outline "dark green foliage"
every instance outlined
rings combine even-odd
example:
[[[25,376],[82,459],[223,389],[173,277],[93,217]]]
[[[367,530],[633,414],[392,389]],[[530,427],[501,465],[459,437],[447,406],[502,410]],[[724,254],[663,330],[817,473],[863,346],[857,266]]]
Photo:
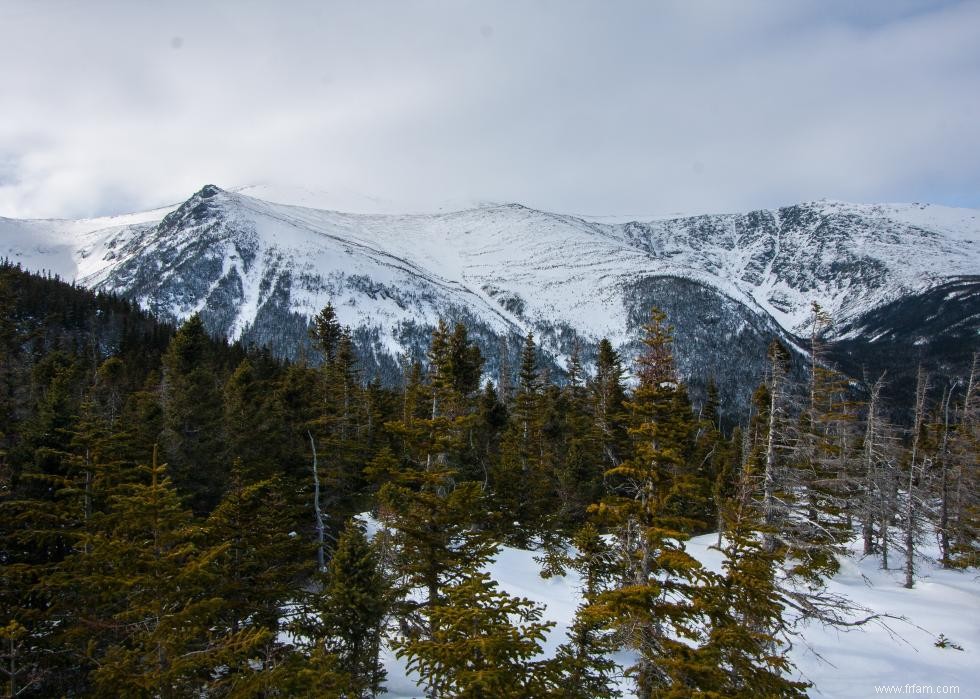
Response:
[[[315,347],[322,355],[326,363],[331,363],[335,359],[342,332],[342,328],[332,305],[328,303],[312,320],[309,333]]]
[[[542,610],[527,599],[514,598],[498,590],[495,583],[486,574],[472,573],[446,589],[445,600],[426,609],[425,616],[430,632],[425,636],[396,643],[397,654],[407,659],[407,667],[419,675],[430,696],[477,699],[493,697],[519,699],[553,695],[558,685],[554,662],[532,660],[541,650],[541,644],[553,622],[540,622]]]
[[[554,450],[545,433],[548,406],[556,397],[556,391],[547,397],[542,388],[542,380],[538,373],[537,350],[533,337],[530,333],[525,339],[515,396],[509,423],[501,439],[500,458],[496,467],[489,472],[495,509],[500,512],[502,531],[509,541],[518,545],[525,545],[537,534],[547,528],[547,520],[557,507],[553,482],[554,468]]]
[[[706,586],[704,604],[709,621],[707,637],[698,652],[700,658],[698,668],[690,683],[700,685],[706,696],[742,697],[806,697],[808,684],[787,678],[791,666],[784,653],[783,606],[776,579],[779,556],[767,550],[759,533],[762,522],[761,513],[752,497],[754,473],[746,472],[729,497],[720,502],[726,529],[722,549],[725,555],[723,573]]]
[[[321,589],[310,594],[302,618],[293,628],[304,637],[312,659],[320,652],[335,657],[336,669],[346,677],[345,697],[374,696],[381,692],[385,674],[379,658],[385,621],[391,609],[392,599],[390,587],[381,569],[381,558],[376,545],[368,541],[362,525],[351,520],[339,537]]]
[[[226,463],[222,457],[222,399],[215,360],[201,318],[195,314],[184,324],[174,337],[163,358],[162,400],[164,412],[164,429],[161,442],[177,487],[185,496],[196,514],[206,513],[218,502],[227,473]]]
[[[281,364],[268,354],[210,339],[196,316],[175,333],[124,302],[0,265],[0,654],[5,691],[23,696],[375,696],[384,680],[378,652],[397,648],[435,696],[612,697],[622,677],[612,655],[631,648],[638,661],[631,670],[640,697],[802,697],[806,687],[789,680],[782,607],[791,603],[832,620],[784,585],[788,572],[819,588],[836,563],[842,533],[870,519],[870,555],[888,542],[886,522],[903,522],[911,501],[919,530],[934,524],[947,567],[974,566],[978,558],[976,375],[942,383],[944,397],[924,395],[918,429],[901,439],[885,427],[859,429],[871,413],[842,375],[815,361],[809,383],[793,379],[788,351],[772,346],[767,380],[755,394],[752,411],[728,437],[711,383],[697,412],[673,363],[673,335],[663,314],[654,312],[628,388],[621,359],[608,341],[600,342],[592,376],[573,344],[564,383],[552,381],[532,336],[525,339],[519,370],[504,389],[484,381],[482,356],[463,325],[438,324],[424,364],[407,362],[398,392],[365,374],[354,353],[355,340],[328,305],[311,328],[323,364]],[[537,548],[550,574],[574,568],[584,586],[576,618],[554,659],[537,655],[548,626],[533,603],[503,594],[485,572],[501,541]],[[724,561],[719,574],[702,568],[686,549],[687,537],[716,525]],[[324,565],[318,569],[312,471],[314,449],[320,478]],[[352,514],[373,511],[380,530],[370,539]],[[870,478],[854,479],[853,464],[867,452]]]
[[[221,623],[228,601],[217,595],[221,574],[215,566],[230,545],[225,543],[214,546],[201,545],[200,534],[189,512],[184,509],[162,465],[153,461],[142,482],[120,486],[111,494],[107,511],[93,517],[81,537],[79,550],[65,562],[62,574],[55,579],[67,589],[70,585],[88,603],[79,613],[77,628],[66,632],[82,653],[98,648],[101,656],[90,673],[94,692],[140,697],[186,695],[196,687],[209,686],[215,667],[249,667],[237,659],[250,656],[271,634],[264,628],[235,628]],[[87,640],[82,629],[90,631]]]
[[[623,382],[624,370],[620,358],[606,338],[600,341],[596,362],[596,372],[594,378],[587,383],[596,427],[599,433],[600,446],[607,468],[615,467],[624,459],[628,451],[628,441],[626,423],[626,395]]]
[[[294,599],[299,584],[310,575],[312,567],[309,546],[283,526],[289,523],[283,516],[285,501],[282,481],[276,478],[250,482],[245,480],[245,471],[237,460],[232,467],[226,495],[204,523],[205,540],[219,549],[219,554],[209,563],[214,576],[210,589],[223,603],[215,622],[231,633],[253,631],[261,639],[254,656],[238,655],[219,682],[234,694],[247,687],[271,689],[287,661],[288,649],[278,639],[283,607]]]
[[[476,525],[485,518],[486,502],[480,482],[457,480],[465,448],[465,438],[475,421],[476,386],[457,381],[448,328],[441,323],[432,340],[428,381],[424,385],[415,369],[409,377],[405,392],[403,420],[389,422],[388,427],[401,441],[401,463],[396,471],[389,471],[390,482],[383,486],[378,496],[381,519],[391,530],[391,540],[394,547],[394,566],[406,591],[418,591],[422,601],[406,599],[401,603],[405,624],[420,627],[424,622],[416,616],[441,603],[446,587],[460,580],[466,570],[474,570],[485,564],[495,549],[488,532],[479,530]],[[472,388],[472,394],[460,394],[460,387]],[[419,410],[423,395],[427,411]],[[418,633],[431,633],[431,629],[419,629]]]
[[[598,699],[622,696],[613,683],[621,674],[621,668],[609,655],[618,648],[619,642],[610,630],[605,610],[600,604],[601,596],[611,588],[617,569],[615,552],[592,524],[586,524],[575,536],[573,542],[577,553],[568,563],[581,575],[583,582],[583,601],[577,610],[575,619],[568,633],[568,640],[558,649],[555,660],[563,677],[562,684],[566,696],[570,699]]]
[[[688,514],[688,504],[696,501],[703,489],[696,474],[686,465],[686,457],[694,437],[693,418],[683,387],[678,383],[670,350],[671,336],[663,314],[655,310],[646,329],[644,353],[637,360],[640,382],[629,405],[631,413],[632,458],[607,471],[614,493],[595,508],[596,513],[616,530],[623,562],[623,584],[602,594],[600,602],[608,624],[623,634],[623,643],[637,652],[640,660],[629,670],[636,680],[639,696],[648,697],[683,683],[683,675],[694,660],[683,661],[687,640],[696,638],[701,615],[699,608],[701,566],[685,549],[684,543],[697,524]]]

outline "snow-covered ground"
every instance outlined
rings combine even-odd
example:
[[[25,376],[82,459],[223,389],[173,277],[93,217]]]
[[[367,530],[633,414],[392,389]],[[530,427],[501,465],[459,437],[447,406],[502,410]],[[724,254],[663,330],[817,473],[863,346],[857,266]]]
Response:
[[[829,583],[829,592],[847,595],[856,604],[891,617],[882,624],[871,623],[845,632],[810,624],[789,652],[801,678],[814,684],[809,691],[810,696],[834,699],[868,697],[880,694],[909,694],[944,693],[942,688],[957,687],[958,692],[944,691],[964,697],[980,697],[980,575],[976,569],[961,571],[942,570],[926,555],[919,561],[920,572],[913,590],[903,588],[904,576],[900,570],[881,571],[878,557],[861,558],[856,555],[843,560],[841,572]],[[579,579],[572,573],[564,577],[541,579],[534,552],[503,548],[490,570],[500,587],[513,595],[527,597],[546,607],[545,619],[556,622],[544,650],[549,656],[563,642],[579,601]],[[385,659],[389,697],[405,698],[422,696],[414,680],[406,675],[403,665],[388,654]],[[716,535],[704,535],[689,541],[689,550],[707,566],[718,570],[722,558],[717,550],[709,548],[716,540]],[[941,648],[934,645],[940,634],[963,649]]]

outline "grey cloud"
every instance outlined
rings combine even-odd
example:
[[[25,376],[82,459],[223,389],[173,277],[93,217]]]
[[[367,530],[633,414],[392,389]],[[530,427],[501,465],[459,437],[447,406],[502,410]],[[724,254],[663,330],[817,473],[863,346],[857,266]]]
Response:
[[[980,207],[980,2],[879,1],[718,2],[270,3],[5,3],[0,8],[6,39],[0,46],[0,152],[18,152],[0,184],[0,216],[78,216],[147,207],[181,199],[208,181],[230,187],[260,181],[349,190],[419,205],[449,199],[517,200],[542,208],[585,213],[636,213],[737,210],[823,197],[856,200],[925,200]]]

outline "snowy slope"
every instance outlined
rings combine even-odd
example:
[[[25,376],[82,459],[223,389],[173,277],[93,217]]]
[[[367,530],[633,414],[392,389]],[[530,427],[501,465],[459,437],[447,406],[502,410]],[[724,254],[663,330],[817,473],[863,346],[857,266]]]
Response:
[[[468,322],[494,368],[500,337],[510,346],[533,330],[546,354],[561,368],[575,340],[589,348],[603,336],[630,352],[650,305],[666,307],[677,329],[682,372],[722,373],[722,394],[736,395],[757,378],[758,362],[770,337],[804,335],[811,302],[818,301],[845,326],[887,303],[937,287],[955,277],[980,273],[980,212],[907,204],[860,205],[823,201],[748,213],[661,219],[648,222],[604,223],[507,204],[428,214],[355,214],[267,201],[246,192],[272,199],[321,205],[346,199],[343,195],[258,186],[231,193],[209,185],[177,207],[113,218],[82,221],[21,221],[0,218],[0,254],[33,269],[46,269],[91,287],[123,293],[164,317],[179,320],[200,311],[210,331],[272,347],[275,352],[295,357],[306,341],[306,320],[330,300],[343,323],[353,327],[360,354],[372,371],[391,376],[401,352],[419,355],[439,317]],[[362,209],[385,210],[387,203],[364,200]]]
[[[68,280],[76,280],[105,268],[112,262],[105,257],[101,242],[117,234],[128,235],[130,230],[144,224],[156,225],[164,216],[179,205],[174,205],[144,212],[97,218],[73,220],[49,219],[23,220],[0,217],[0,255],[33,271],[46,271]]]
[[[234,188],[229,191],[268,202],[316,209],[375,215],[432,214],[450,212],[495,205],[486,201],[434,198],[428,202],[400,202],[392,199],[370,196],[345,188],[333,187],[328,190],[306,187],[288,186],[267,183],[248,185]]]
[[[804,334],[812,300],[817,301],[841,323],[904,295],[930,288],[946,278],[980,273],[980,211],[925,205],[864,205],[822,201],[744,214],[704,216],[625,224],[618,229],[634,244],[687,269],[709,269],[750,296],[788,331]]]
[[[980,683],[980,585],[976,570],[958,571],[943,570],[927,557],[918,562],[921,577],[911,591],[902,586],[904,579],[898,570],[881,571],[878,558],[859,559],[856,552],[842,560],[842,570],[829,582],[829,592],[841,594],[875,613],[891,616],[886,625],[871,624],[845,632],[812,624],[805,627],[789,653],[799,679],[813,683],[808,695],[816,698],[846,699],[876,696],[876,687],[903,686],[907,684],[932,687],[957,685],[960,696],[971,696]],[[580,600],[580,583],[575,574],[543,580],[539,575],[540,566],[533,560],[536,553],[504,547],[490,569],[491,576],[510,594],[529,598],[546,608],[544,619],[556,622],[543,651],[549,657],[564,639]],[[388,696],[398,699],[421,696],[416,680],[405,673],[404,667],[389,654],[386,658]],[[689,551],[709,568],[720,570],[720,553],[710,546],[716,542],[716,535],[704,535],[689,541]],[[940,633],[964,649],[940,648],[934,645]],[[631,697],[629,680],[623,681],[624,697]],[[617,659],[628,664],[628,656]]]
[[[744,214],[685,217],[643,223],[603,224],[514,205],[486,206],[443,214],[349,214],[267,202],[252,196],[217,190],[211,210],[230,224],[253,230],[259,245],[308,270],[313,266],[329,277],[337,245],[349,244],[382,267],[398,265],[480,300],[503,294],[532,318],[545,316],[591,330],[594,335],[623,335],[625,325],[617,288],[642,275],[672,275],[695,279],[774,316],[787,331],[802,332],[813,299],[844,319],[947,277],[980,272],[980,211],[914,204],[860,205],[824,201]],[[115,252],[131,238],[145,239],[143,225],[159,221],[171,208],[132,215],[80,221],[19,221],[0,218],[0,251],[32,268],[43,267],[91,285],[113,286],[112,272],[125,259]],[[277,189],[266,185],[241,189],[271,199],[332,203],[335,197],[313,191]],[[235,337],[253,317],[255,297],[242,298],[241,312],[231,333]],[[126,249],[129,258],[153,253],[154,245]],[[295,304],[298,310],[320,305],[320,299],[304,297]],[[382,210],[391,205],[363,198]],[[187,314],[188,308],[174,307],[175,316]],[[343,193],[336,198],[351,205]]]

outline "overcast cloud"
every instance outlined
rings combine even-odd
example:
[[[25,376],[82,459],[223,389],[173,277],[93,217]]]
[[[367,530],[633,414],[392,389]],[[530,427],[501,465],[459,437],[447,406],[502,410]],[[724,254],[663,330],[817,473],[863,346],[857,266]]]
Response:
[[[779,0],[696,2],[222,2],[4,2],[0,12],[0,216],[73,217],[142,209],[183,199],[209,181],[227,187],[263,182],[360,192],[420,206],[445,199],[519,201],[539,208],[584,214],[637,214],[742,210],[824,197],[857,201],[924,201],[980,208],[980,2]]]

